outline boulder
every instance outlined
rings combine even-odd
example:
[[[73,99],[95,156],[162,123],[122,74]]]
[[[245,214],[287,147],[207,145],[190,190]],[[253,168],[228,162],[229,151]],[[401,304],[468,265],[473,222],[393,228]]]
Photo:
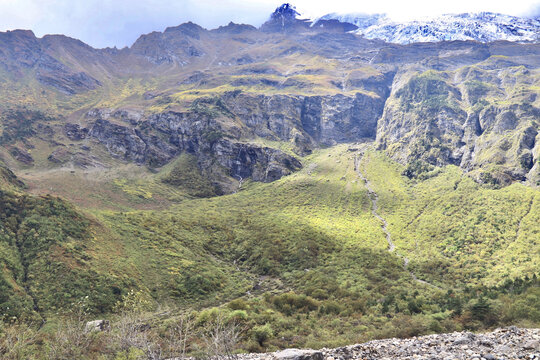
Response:
[[[540,341],[536,340],[529,340],[522,345],[522,348],[525,350],[531,350],[540,351]]]
[[[468,332],[456,338],[453,342],[454,345],[462,345],[469,344],[473,341],[475,340],[475,335],[471,333]]]
[[[280,351],[273,354],[272,358],[278,360],[323,360],[324,358],[323,353],[319,351],[311,350],[287,349],[286,350]]]
[[[110,322],[107,320],[93,320],[95,321],[90,321],[86,323],[85,328],[85,332],[95,332],[106,331],[110,330]]]
[[[67,138],[74,141],[79,141],[85,139],[88,133],[88,129],[84,128],[82,128],[77,124],[68,123],[64,125],[64,131]]]

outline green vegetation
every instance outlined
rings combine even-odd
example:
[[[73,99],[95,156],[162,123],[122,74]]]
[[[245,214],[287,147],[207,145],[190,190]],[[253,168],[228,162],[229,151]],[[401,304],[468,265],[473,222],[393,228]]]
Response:
[[[220,116],[225,116],[233,118],[235,116],[227,108],[223,102],[220,97],[201,97],[192,102],[191,110],[196,113],[201,115],[205,115],[210,118],[214,118]]]
[[[52,120],[52,118],[39,111],[31,110],[24,108],[20,108],[16,109],[11,109],[0,114],[0,124],[2,131],[0,135],[0,145],[8,144],[20,140],[25,140],[36,134],[36,130],[34,127],[36,123],[48,122]]]
[[[439,111],[444,108],[448,108],[452,109],[456,107],[455,103],[452,100],[452,89],[447,84],[444,78],[443,73],[439,73],[434,71],[428,71],[412,78],[405,86],[396,93],[396,97],[400,100],[402,108],[406,111],[411,111],[413,108],[415,112],[432,112]]]
[[[113,341],[122,329],[122,312],[127,308],[145,308],[139,322],[152,324],[152,331],[144,334],[162,345],[179,312],[191,314],[194,334],[187,351],[197,355],[205,347],[202,340],[217,324],[239,324],[238,351],[265,351],[286,347],[317,347],[342,345],[381,337],[406,336],[463,329],[477,330],[509,324],[537,327],[540,321],[538,272],[539,254],[535,252],[540,220],[540,197],[538,190],[517,184],[498,190],[477,184],[453,165],[435,170],[418,165],[405,169],[381,153],[364,148],[363,153],[347,151],[347,144],[318,151],[304,159],[305,169],[271,184],[247,183],[237,194],[207,198],[183,198],[181,202],[163,210],[116,211],[92,210],[92,216],[83,214],[57,198],[30,196],[3,191],[0,260],[2,268],[0,307],[6,321],[23,326],[19,320],[43,317],[48,323],[35,335],[23,347],[32,354],[54,345],[60,333],[51,330],[62,320],[57,311],[77,313],[83,298],[85,319],[106,316],[112,320],[111,334],[92,334],[78,358],[97,358],[97,348],[106,359],[142,356],[138,347],[121,347]],[[186,190],[194,196],[206,196],[209,189],[200,179],[192,156],[185,154],[154,178]],[[371,214],[371,201],[354,168],[354,158],[362,156],[358,164],[378,196],[379,213],[386,219],[396,247],[396,254],[389,253],[379,220]],[[409,271],[439,288],[418,284],[403,267],[402,255],[410,258]],[[117,185],[127,192],[135,183],[116,181]],[[144,189],[155,180],[149,179],[138,183]],[[11,331],[4,326],[0,341]],[[163,312],[163,305],[175,310]]]
[[[540,326],[539,252],[540,192],[517,182],[509,186],[509,169],[529,171],[536,156],[533,131],[538,129],[538,70],[512,65],[498,57],[453,71],[418,71],[415,66],[397,75],[399,88],[387,101],[385,114],[404,121],[388,129],[388,154],[407,163],[402,167],[385,154],[357,144],[363,151],[349,151],[346,144],[319,150],[302,159],[303,170],[268,185],[244,180],[236,194],[216,197],[216,189],[200,169],[195,156],[185,152],[165,167],[148,169],[114,159],[103,145],[88,138],[67,137],[62,116],[87,129],[96,118],[86,114],[92,109],[111,110],[110,122],[121,125],[143,121],[152,113],[189,111],[210,124],[199,136],[210,145],[228,136],[250,143],[272,147],[299,156],[297,118],[283,122],[283,132],[292,134],[287,142],[276,136],[258,137],[229,110],[222,99],[234,90],[256,95],[324,96],[385,93],[391,66],[367,65],[360,58],[349,62],[299,52],[275,57],[291,44],[275,40],[242,45],[242,51],[252,50],[253,59],[266,59],[256,64],[217,66],[233,62],[207,46],[207,56],[191,59],[191,66],[168,68],[165,64],[151,74],[133,69],[133,76],[117,77],[112,69],[93,65],[92,75],[102,82],[98,89],[67,96],[38,83],[28,69],[23,69],[15,82],[1,69],[0,155],[28,185],[27,189],[8,168],[0,164],[0,358],[136,359],[149,356],[148,351],[160,350],[172,356],[179,347],[169,341],[189,322],[188,353],[199,357],[230,351],[267,351],[279,348],[337,346],[383,337],[400,337],[464,329],[479,330],[503,325]],[[46,159],[52,151],[64,148],[71,154],[88,154],[105,168],[83,168],[69,162],[56,166]],[[377,195],[378,213],[386,219],[396,250],[390,254],[380,220],[372,214],[372,199],[355,169],[355,159]],[[475,143],[471,175],[484,184],[477,184],[458,167],[439,165],[458,162],[453,153]],[[87,334],[83,322],[99,318],[111,319],[111,332]],[[238,341],[212,349],[207,342],[216,332],[226,332]],[[31,154],[32,167],[17,162],[12,151]],[[340,117],[342,108],[330,106],[327,118]],[[136,114],[133,118],[113,114],[118,110]],[[87,67],[68,58],[65,66]],[[131,329],[132,342],[126,345],[126,329]],[[202,78],[190,82],[196,68]],[[65,199],[41,195],[53,192]],[[169,134],[158,135],[167,143]],[[275,117],[288,116],[285,109]],[[405,270],[404,257],[411,261]],[[411,274],[431,285],[416,281]]]
[[[462,284],[489,285],[501,285],[504,281],[526,275],[531,276],[538,272],[537,261],[539,255],[526,249],[535,249],[539,230],[535,224],[539,221],[540,196],[538,190],[519,184],[514,184],[502,189],[495,189],[477,184],[454,166],[444,167],[440,173],[423,181],[409,182],[398,176],[387,176],[392,172],[397,173],[401,169],[377,153],[372,153],[369,158],[380,158],[371,162],[375,167],[366,164],[366,171],[380,197],[381,211],[388,221],[398,249],[402,249],[411,260],[411,266],[420,273],[424,272],[429,280],[442,285],[458,286]]]
[[[127,284],[104,272],[98,272],[85,265],[90,261],[88,246],[91,241],[91,224],[61,199],[50,197],[39,198],[0,191],[0,258],[2,262],[2,271],[0,279],[0,313],[5,321],[16,319],[31,319],[37,316],[45,316],[61,309],[69,309],[74,300],[88,295],[91,311],[98,313],[112,311],[112,306]]]
[[[203,177],[197,164],[195,156],[184,152],[178,158],[172,165],[172,169],[167,173],[165,173],[161,179],[162,182],[170,185],[184,189],[190,194],[197,197],[210,197],[215,195],[215,190],[207,178]]]

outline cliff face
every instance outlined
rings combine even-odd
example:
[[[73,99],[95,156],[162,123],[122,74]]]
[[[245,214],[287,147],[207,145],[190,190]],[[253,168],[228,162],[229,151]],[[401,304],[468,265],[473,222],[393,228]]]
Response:
[[[88,129],[81,129],[77,132],[88,133],[89,137],[103,144],[112,156],[125,160],[153,167],[163,166],[184,151],[195,155],[200,169],[213,183],[218,193],[229,193],[236,189],[237,183],[249,178],[255,181],[268,182],[276,180],[301,168],[301,162],[294,157],[286,154],[279,150],[247,143],[241,142],[230,133],[225,133],[220,121],[207,116],[200,117],[195,113],[185,113],[167,112],[154,115],[133,126],[119,125],[98,117]]]
[[[261,29],[233,23],[210,31],[191,22],[142,36],[129,49],[94,49],[77,40],[57,35],[38,39],[29,30],[0,33],[0,88],[6,96],[0,107],[0,118],[4,127],[2,140],[13,125],[23,128],[25,136],[2,142],[12,166],[34,167],[47,162],[56,166],[102,166],[112,159],[145,164],[152,168],[164,166],[184,151],[197,154],[200,170],[211,175],[223,192],[233,191],[235,183],[247,176],[258,181],[268,181],[289,173],[300,166],[298,159],[317,148],[345,142],[374,141],[396,160],[409,167],[408,174],[419,175],[417,170],[450,164],[462,167],[478,181],[502,185],[522,180],[534,185],[540,180],[538,136],[540,45],[503,42],[482,43],[462,41],[400,45],[365,39],[347,32],[346,24],[335,19],[313,26],[300,19],[292,6],[280,7]],[[24,116],[13,118],[22,105],[41,111],[42,117],[35,117],[27,124]],[[246,167],[241,169],[232,161],[237,151],[245,153]],[[103,145],[100,151],[80,149],[89,140]],[[48,152],[43,156],[31,151],[36,146]]]
[[[277,140],[289,141],[294,140],[296,144],[307,146],[307,150],[312,149],[318,145],[331,145],[344,142],[353,142],[365,138],[375,138],[377,122],[383,111],[385,99],[376,95],[367,95],[363,93],[358,93],[348,96],[340,94],[332,96],[289,96],[281,95],[271,96],[261,95],[255,96],[243,94],[233,93],[225,96],[224,101],[230,111],[257,136]]]
[[[517,180],[535,183],[539,180],[537,162],[539,156],[537,144],[539,110],[536,89],[533,85],[538,78],[524,66],[505,66],[496,59],[484,63],[480,66],[468,66],[453,72],[426,71],[422,73],[402,73],[387,103],[377,131],[377,140],[379,147],[386,150],[397,160],[405,164],[418,160],[437,166],[449,164],[457,165],[470,172],[478,181],[505,185]]]

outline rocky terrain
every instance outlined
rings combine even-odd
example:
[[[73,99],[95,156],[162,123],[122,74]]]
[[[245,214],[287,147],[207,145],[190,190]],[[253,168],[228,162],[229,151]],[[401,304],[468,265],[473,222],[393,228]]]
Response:
[[[275,180],[301,168],[300,158],[319,148],[345,142],[373,141],[397,161],[412,166],[408,174],[422,176],[420,171],[450,164],[459,166],[479,182],[505,186],[519,180],[535,186],[540,179],[538,138],[540,45],[534,43],[492,42],[500,38],[486,37],[487,43],[464,41],[421,43],[401,45],[372,40],[350,33],[350,27],[364,22],[328,16],[318,20],[319,26],[301,18],[292,5],[284,4],[259,28],[234,23],[210,31],[190,22],[141,36],[131,47],[122,49],[95,49],[77,40],[58,35],[36,38],[32,32],[19,30],[1,33],[0,85],[4,100],[0,110],[2,159],[12,168],[43,170],[52,167],[109,168],[118,163],[130,162],[156,169],[168,164],[184,152],[196,155],[199,170],[213,185],[217,193],[230,193],[246,178],[265,182]],[[486,15],[456,17],[465,21],[502,21],[502,17]],[[503,18],[518,27],[518,20]],[[529,20],[528,27],[538,26],[534,20]]]
[[[447,334],[430,335],[406,339],[392,339],[376,340],[361,344],[332,349],[310,350],[303,350],[289,349],[269,354],[251,354],[238,356],[240,359],[283,360],[324,360],[371,359],[429,359],[490,360],[540,359],[540,329],[522,329],[514,327],[496,329],[492,332],[476,334],[469,332],[458,332]]]

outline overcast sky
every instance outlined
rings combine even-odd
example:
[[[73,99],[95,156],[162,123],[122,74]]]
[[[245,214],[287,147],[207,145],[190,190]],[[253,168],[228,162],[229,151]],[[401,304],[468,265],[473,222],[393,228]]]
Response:
[[[154,31],[160,31],[169,26],[175,26],[187,21],[192,21],[210,29],[230,22],[247,23],[258,26],[264,22],[272,11],[284,1],[269,0],[0,0],[0,31],[16,29],[31,29],[40,37],[46,34],[64,34],[81,40],[95,47],[129,46],[142,34]],[[399,20],[405,20],[420,16],[427,16],[449,13],[488,11],[524,16],[535,16],[540,14],[540,0],[453,0],[449,1],[431,0],[297,0],[292,2],[303,16],[310,17],[320,16],[330,12],[348,13],[352,12],[373,13],[386,13],[390,16]]]

